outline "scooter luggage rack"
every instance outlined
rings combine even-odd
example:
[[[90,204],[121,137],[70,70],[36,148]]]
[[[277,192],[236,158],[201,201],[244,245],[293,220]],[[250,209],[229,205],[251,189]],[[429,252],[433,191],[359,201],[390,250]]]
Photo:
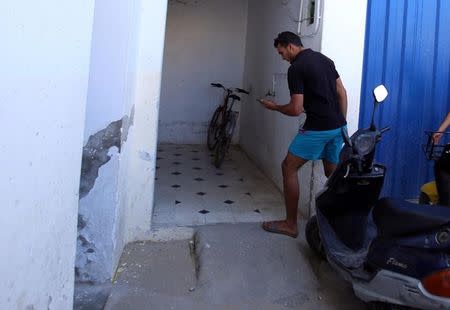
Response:
[[[442,133],[444,137],[441,137],[441,141],[443,140],[447,140],[446,138],[450,137],[450,132],[424,131],[427,136],[427,143],[422,145],[423,150],[428,160],[437,160],[440,158],[443,151],[449,143],[438,144],[434,144],[432,137],[434,133]]]

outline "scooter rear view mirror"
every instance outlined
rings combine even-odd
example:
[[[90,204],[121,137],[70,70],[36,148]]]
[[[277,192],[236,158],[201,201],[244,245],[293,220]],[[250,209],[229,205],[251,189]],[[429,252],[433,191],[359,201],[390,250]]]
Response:
[[[374,107],[372,115],[372,119],[370,129],[375,132],[376,128],[374,121],[374,117],[375,111],[378,105],[387,98],[388,94],[386,87],[382,84],[378,86],[373,90],[374,99],[375,99]]]
[[[388,96],[388,92],[385,86],[381,84],[374,89],[373,94],[376,102],[379,103],[383,102],[386,98]]]

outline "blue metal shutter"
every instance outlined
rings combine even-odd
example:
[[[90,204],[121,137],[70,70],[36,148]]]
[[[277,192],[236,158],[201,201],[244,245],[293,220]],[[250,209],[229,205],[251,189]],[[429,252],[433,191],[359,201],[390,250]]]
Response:
[[[450,83],[449,75],[450,69],[450,0],[368,0],[364,67],[360,116],[360,127],[368,127],[373,105],[372,89],[379,84],[384,84],[389,92],[389,97],[380,107],[376,119],[378,127],[391,126],[391,131],[385,134],[378,148],[376,156],[377,161],[387,166],[387,174],[383,194],[403,198],[414,198],[418,196],[421,184],[434,178],[432,171],[432,163],[426,160],[421,148],[424,141],[424,130],[435,130],[450,109],[450,99],[449,95]]]

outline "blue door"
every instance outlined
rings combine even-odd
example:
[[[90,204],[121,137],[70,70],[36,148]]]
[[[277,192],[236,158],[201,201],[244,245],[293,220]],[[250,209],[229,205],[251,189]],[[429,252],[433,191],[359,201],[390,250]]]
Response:
[[[421,147],[426,140],[424,136],[424,130],[435,130],[450,109],[450,0],[369,0],[368,4],[363,82],[361,100],[360,127],[368,127],[373,107],[372,89],[379,84],[384,84],[389,92],[389,97],[380,107],[375,121],[379,127],[390,126],[392,131],[386,133],[377,150],[376,159],[387,166],[387,173],[383,195],[405,198],[417,198],[422,183],[433,180],[432,163],[427,161]]]

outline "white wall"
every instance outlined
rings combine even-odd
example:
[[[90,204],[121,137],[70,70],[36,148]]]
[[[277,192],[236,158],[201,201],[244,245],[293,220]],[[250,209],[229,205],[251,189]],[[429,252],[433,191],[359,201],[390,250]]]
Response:
[[[348,0],[341,2],[327,0],[325,3],[322,40],[322,52],[334,60],[336,66],[339,70],[340,75],[348,94],[348,112],[347,119],[349,132],[352,133],[357,130],[358,126],[363,65],[367,4],[367,0]]]
[[[0,219],[0,309],[71,309],[73,301],[74,268],[79,179],[88,78],[89,58],[93,13],[93,2],[85,0],[74,2],[57,2],[49,0],[33,1],[0,1],[0,34],[2,38],[2,55],[0,62],[2,74],[0,78],[0,121],[2,125],[0,144],[0,179],[2,215]]]
[[[221,103],[223,96],[223,91],[209,86],[211,82],[220,82],[227,86],[242,87],[244,66],[247,19],[247,0],[216,0],[200,1],[188,0],[186,1],[169,1],[161,99],[161,104],[159,120],[159,142],[178,143],[205,143],[208,123],[216,107]],[[239,110],[239,102],[235,107]]]
[[[127,164],[121,172],[119,183],[119,199],[126,207],[122,208],[123,218],[123,230],[117,232],[126,243],[150,238],[151,221],[153,206],[157,141],[158,115],[160,104],[161,81],[163,60],[164,42],[166,24],[167,0],[141,0],[136,9],[140,14],[138,21],[138,30],[135,41],[137,42],[133,89],[133,98],[132,102],[135,109],[134,123],[129,132],[129,142],[125,143],[124,160]]]
[[[128,71],[132,48],[130,40],[132,33],[136,31],[134,12],[135,1],[116,1],[96,0],[95,8],[90,67],[88,98],[86,112],[86,125],[85,129],[83,166],[86,166],[81,177],[82,187],[87,178],[92,178],[96,181],[86,190],[87,196],[81,195],[79,212],[80,216],[76,268],[78,281],[93,281],[104,282],[111,278],[114,267],[115,258],[119,256],[122,249],[115,246],[114,230],[118,222],[117,215],[119,206],[117,190],[118,186],[120,159],[119,147],[121,147],[121,130],[122,124],[118,123],[112,133],[104,131],[110,124],[130,115],[132,110],[125,110],[126,102],[130,100],[126,89],[128,80],[130,75]],[[98,136],[97,140],[91,140],[88,148],[88,143],[91,136]],[[115,141],[106,145],[102,144],[106,139]],[[107,161],[108,154],[112,159]],[[97,165],[92,161],[100,161]]]
[[[132,1],[114,1],[98,0],[96,4],[94,25],[85,138],[81,183],[80,216],[76,265],[78,281],[104,282],[111,279],[124,246],[129,241],[144,237],[150,229],[152,204],[157,128],[157,121],[167,1],[136,0]]]

